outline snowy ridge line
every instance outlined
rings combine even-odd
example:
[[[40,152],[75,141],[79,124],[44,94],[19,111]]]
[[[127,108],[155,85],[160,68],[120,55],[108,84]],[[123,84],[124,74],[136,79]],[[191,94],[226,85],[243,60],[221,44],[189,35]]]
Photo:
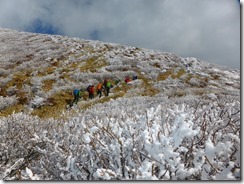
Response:
[[[194,106],[182,103],[169,106],[156,105],[146,109],[144,113],[140,114],[133,112],[128,113],[125,109],[120,109],[121,117],[109,116],[101,111],[94,115],[84,112],[68,118],[59,120],[49,119],[43,120],[22,113],[14,114],[8,118],[0,118],[0,129],[1,159],[0,176],[7,180],[20,179],[37,179],[44,180],[48,179],[55,180],[61,179],[66,180],[184,180],[240,180],[240,111],[238,111],[239,102],[230,100],[216,103],[206,104],[200,102]],[[20,159],[25,157],[31,149],[39,156],[27,163],[26,169],[21,170],[19,175],[15,175],[14,172],[8,171],[9,175],[5,176],[5,171],[14,169],[13,165]],[[112,111],[114,107],[108,107]]]

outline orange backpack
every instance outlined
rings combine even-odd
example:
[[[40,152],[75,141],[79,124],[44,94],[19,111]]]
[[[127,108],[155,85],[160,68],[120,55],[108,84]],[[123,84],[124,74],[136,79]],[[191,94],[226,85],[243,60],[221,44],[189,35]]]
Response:
[[[97,90],[100,90],[102,88],[102,84],[100,82],[97,86]]]

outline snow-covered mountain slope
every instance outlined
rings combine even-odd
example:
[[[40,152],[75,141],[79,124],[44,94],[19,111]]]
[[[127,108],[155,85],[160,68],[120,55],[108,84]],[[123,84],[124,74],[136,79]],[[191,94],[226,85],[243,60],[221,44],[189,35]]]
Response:
[[[113,81],[119,79],[124,82],[125,76],[130,76],[137,75],[139,80],[131,82],[132,87],[118,86],[110,91],[117,93],[116,97],[153,96],[174,97],[191,95],[204,97],[212,92],[219,97],[224,95],[231,96],[231,98],[239,98],[240,92],[240,76],[239,71],[235,71],[198,60],[194,58],[181,58],[171,53],[162,53],[162,52],[95,41],[90,41],[51,35],[45,35],[13,31],[13,30],[0,29],[0,76],[1,80],[0,85],[1,89],[0,93],[1,97],[0,115],[4,116],[11,114],[14,109],[17,112],[24,111],[40,116],[49,116],[47,112],[54,108],[62,110],[67,102],[72,99],[72,92],[73,88],[84,89],[90,84],[96,84],[105,78],[109,78]],[[36,107],[41,107],[43,111],[36,109],[32,110]],[[56,114],[52,112],[50,116]]]
[[[186,179],[219,180],[225,179],[230,180],[240,179],[240,71],[232,70],[222,66],[215,65],[193,58],[181,58],[172,53],[168,53],[116,44],[70,38],[56,35],[45,35],[22,32],[6,29],[0,29],[0,159],[0,179],[43,179],[68,180],[127,179],[132,180],[145,179],[182,180]],[[106,78],[110,79],[113,85],[110,95],[100,98],[88,99],[88,95],[85,90],[88,85],[98,83]],[[83,89],[81,100],[71,108],[67,108],[73,99],[72,92],[74,88]],[[123,81],[125,77],[135,75],[139,78],[127,84]],[[121,81],[116,84],[117,79]]]

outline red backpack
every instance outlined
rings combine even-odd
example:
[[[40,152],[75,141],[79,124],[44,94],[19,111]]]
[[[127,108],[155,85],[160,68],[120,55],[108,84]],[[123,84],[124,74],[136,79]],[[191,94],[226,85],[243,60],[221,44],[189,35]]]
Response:
[[[126,77],[125,80],[126,83],[130,82],[130,78],[128,77]]]
[[[90,93],[92,93],[93,95],[94,91],[94,86],[93,84],[90,88]]]

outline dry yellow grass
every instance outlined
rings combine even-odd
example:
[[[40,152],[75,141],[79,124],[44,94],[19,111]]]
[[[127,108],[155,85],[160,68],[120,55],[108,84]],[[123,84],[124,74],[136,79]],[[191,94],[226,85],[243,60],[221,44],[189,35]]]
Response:
[[[155,88],[151,87],[146,87],[142,93],[140,94],[143,96],[154,96],[159,93],[159,90]]]
[[[72,93],[70,92],[61,92],[54,95],[48,99],[47,100],[49,104],[50,105],[46,105],[39,108],[34,109],[31,114],[37,116],[41,118],[48,118],[53,117],[55,118],[60,117],[61,112],[65,109],[66,105],[68,105],[73,99]]]
[[[17,104],[7,107],[0,112],[0,116],[6,116],[10,115],[15,111],[16,113],[22,111],[24,107],[24,106],[28,101],[27,97],[27,93],[22,91],[23,84],[31,85],[30,78],[30,71],[29,71],[25,70],[27,71],[18,72],[15,74],[13,76],[12,80],[9,81],[6,85],[2,86],[0,91],[0,95],[4,97],[8,96],[7,94],[7,90],[11,87],[16,86],[16,90],[15,94],[18,98],[18,100]]]
[[[41,77],[44,76],[52,74],[55,70],[57,68],[54,66],[49,67],[43,68],[38,70],[38,72],[37,76]]]
[[[18,97],[18,101],[17,104],[7,107],[0,112],[0,116],[6,116],[11,115],[15,110],[16,114],[17,112],[21,112],[24,108],[24,105],[28,102],[27,93],[25,92],[23,92],[22,88],[24,84],[29,85],[31,85],[30,78],[30,71],[26,70],[27,71],[18,72],[14,74],[12,80],[11,79],[8,83],[1,87],[0,94],[0,95],[4,97],[8,96],[7,91],[10,87],[16,86],[16,90],[14,94]]]
[[[160,64],[158,63],[154,63],[153,66],[157,68],[161,68]]]
[[[17,105],[10,106],[0,111],[0,116],[2,117],[6,117],[12,114],[13,114],[13,112],[17,113],[23,111],[24,109],[24,105],[20,104],[15,104]]]
[[[178,70],[176,73],[175,73],[173,69],[170,69],[163,73],[160,73],[157,78],[158,81],[166,80],[168,77],[172,77],[173,79],[177,79],[186,74],[186,71],[183,69]]]
[[[183,69],[181,69],[176,72],[178,73],[173,74],[172,77],[173,79],[177,79],[184,75],[185,75],[186,71]]]
[[[116,93],[120,93],[118,92],[124,91],[126,93],[131,87],[132,86],[128,85],[124,82],[120,83],[119,85],[117,85],[113,88],[113,92]]]
[[[99,59],[98,58],[100,57],[95,57],[87,59],[84,65],[80,67],[80,71],[82,72],[86,72],[88,71],[93,72],[93,73],[97,71],[97,69],[101,68],[105,66],[107,66],[107,62],[105,60]]]
[[[159,74],[157,78],[158,81],[166,80],[168,77],[173,75],[173,71],[171,70],[167,70],[166,72],[162,73]]]
[[[145,96],[154,96],[159,93],[159,90],[153,87],[152,83],[151,82],[153,81],[151,81],[147,78],[138,70],[135,71],[137,71],[138,79],[141,79],[143,82],[141,86],[142,89],[144,89],[140,94],[140,95]]]
[[[182,89],[177,89],[173,91],[169,96],[170,97],[180,97],[188,95],[187,94],[186,90]]]
[[[13,79],[4,86],[3,89],[7,90],[9,87],[16,86],[18,90],[21,90],[22,89],[22,85],[25,84],[29,84],[30,86],[30,72],[28,71],[24,71],[22,72],[16,72],[18,73],[14,74]]]
[[[55,84],[55,80],[51,79],[43,81],[43,84],[42,88],[44,92],[46,92],[52,89],[53,87],[54,82]]]
[[[96,98],[95,102],[94,100],[90,101],[89,100],[87,101],[82,101],[81,99],[81,102],[79,104],[79,108],[84,110],[89,108],[96,104],[100,103],[104,103],[110,101],[112,99],[116,99],[120,97],[122,97],[127,93],[124,91],[120,91],[118,92],[108,96],[105,96],[101,98]]]
[[[193,94],[199,96],[201,96],[208,93],[207,92],[205,89],[199,88],[201,89],[197,89],[193,91]]]
[[[68,79],[69,81],[73,81],[75,80],[71,79],[70,75],[68,73],[64,72],[60,75],[60,77],[58,78],[63,79]]]

